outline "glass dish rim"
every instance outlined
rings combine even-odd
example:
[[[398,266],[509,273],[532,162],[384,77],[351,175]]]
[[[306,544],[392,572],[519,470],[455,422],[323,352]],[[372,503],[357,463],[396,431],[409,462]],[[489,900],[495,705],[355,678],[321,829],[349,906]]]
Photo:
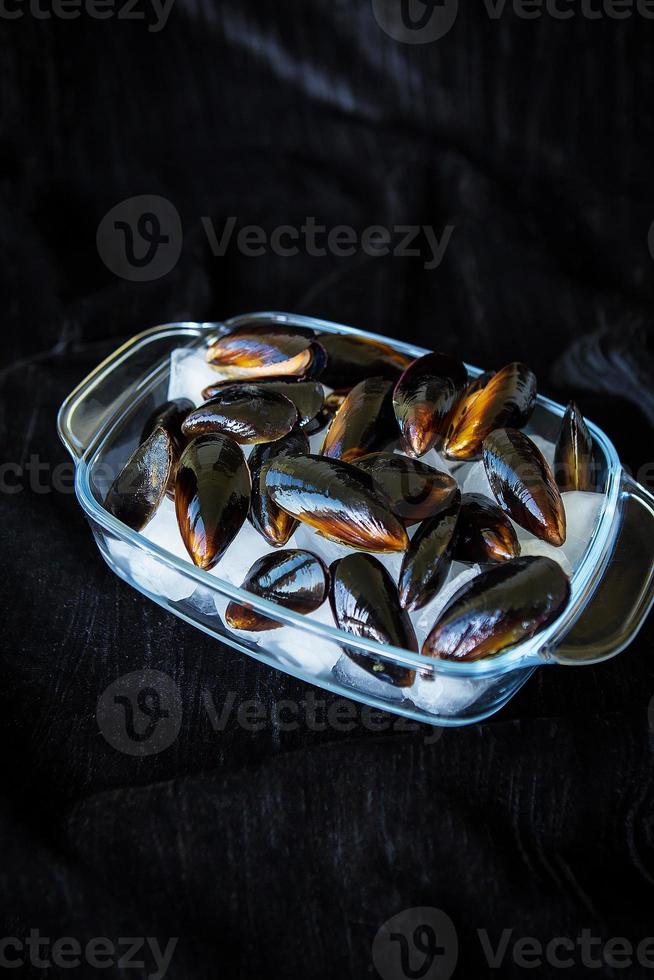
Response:
[[[332,321],[281,312],[265,311],[212,322],[179,321],[160,325],[137,335],[113,353],[82,381],[62,404],[58,418],[58,433],[76,461],[75,488],[80,505],[89,517],[115,537],[163,562],[170,568],[221,595],[243,602],[289,626],[339,644],[347,637],[347,645],[413,669],[462,677],[491,679],[516,669],[550,661],[548,653],[565,635],[581,615],[604,571],[618,530],[617,512],[622,472],[617,452],[609,438],[595,423],[587,420],[592,436],[600,445],[607,461],[607,491],[591,545],[573,576],[571,601],[565,611],[543,632],[495,657],[470,663],[442,661],[371,640],[355,637],[333,626],[316,622],[242,589],[169,553],[120,522],[104,509],[92,491],[91,476],[95,463],[124,418],[125,405],[103,422],[81,456],[74,452],[64,422],[66,412],[94,386],[119,369],[122,361],[153,341],[177,334],[197,340],[184,346],[203,346],[213,333],[233,328],[241,322],[255,320],[310,327],[325,332],[362,336],[388,344],[413,358],[429,353],[429,349]],[[165,362],[154,372],[150,372],[138,386],[138,396],[129,402],[133,408],[165,374]],[[566,408],[539,393],[538,404],[561,418]],[[484,371],[466,362],[466,366],[473,378]]]

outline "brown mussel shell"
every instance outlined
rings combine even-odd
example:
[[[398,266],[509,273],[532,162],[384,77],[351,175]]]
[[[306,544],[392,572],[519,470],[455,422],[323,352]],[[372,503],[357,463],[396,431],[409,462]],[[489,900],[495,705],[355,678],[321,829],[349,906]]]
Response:
[[[476,564],[483,564],[507,561],[520,555],[520,545],[514,528],[510,520],[498,505],[482,494],[464,494],[462,498],[453,553],[454,561]]]
[[[104,501],[104,507],[115,517],[136,531],[141,531],[151,520],[166,493],[174,463],[174,447],[169,433],[160,426],[134,451],[108,491]]]
[[[249,470],[240,446],[228,437],[220,434],[200,436],[190,442],[184,451],[178,464],[175,491],[175,503],[178,525],[186,548],[194,563],[205,570],[216,565],[245,522],[250,504],[251,482]]]
[[[310,552],[302,550],[287,550],[263,556],[253,564],[240,588],[279,604],[284,608],[307,615],[319,608],[327,597],[329,586],[329,573],[321,560]],[[225,618],[228,625],[235,629],[256,632],[280,628],[284,623],[268,617],[248,606],[232,601],[227,607]]]
[[[409,611],[415,611],[424,607],[435,597],[447,578],[451,564],[452,548],[460,505],[460,494],[458,489],[453,497],[442,506],[439,512],[420,525],[410,542],[409,547],[403,558],[399,579],[399,590],[402,607]]]
[[[305,431],[297,428],[276,442],[257,446],[253,449],[248,461],[252,480],[252,492],[251,505],[248,518],[253,527],[273,546],[282,546],[286,544],[298,526],[298,521],[277,506],[266,489],[263,471],[267,464],[277,458],[288,455],[309,454],[309,443]]]
[[[252,379],[268,376],[289,375],[302,375],[311,365],[313,353],[310,349],[314,336],[312,331],[281,324],[252,324],[243,324],[228,334],[218,337],[207,349],[207,361],[229,377]]]
[[[409,452],[416,457],[421,457],[431,449],[440,444],[447,431],[455,409],[466,391],[468,380],[467,370],[461,361],[442,353],[433,353],[424,356],[413,362],[402,375],[396,384],[393,394],[394,411],[405,444]]]
[[[555,546],[560,546],[566,541],[566,517],[561,495],[549,465],[535,443],[518,429],[496,429],[485,440],[483,446],[483,457],[485,470],[494,495],[501,507],[515,522],[541,539]]]
[[[321,379],[326,386],[336,389],[350,388],[366,378],[383,377],[389,380],[395,381],[414,359],[399,352],[389,345],[380,341],[367,339],[348,334],[336,333],[334,334],[320,334],[317,339],[327,353],[328,362]]]
[[[428,465],[402,455],[390,453],[374,453],[357,458],[352,465],[367,472],[389,501],[392,511],[408,526],[426,520],[438,512],[444,504],[451,500],[458,491],[456,482],[451,476]]]
[[[256,387],[277,393],[289,399],[296,407],[298,418],[298,423],[303,427],[316,417],[323,407],[325,399],[323,386],[317,381],[310,381],[288,377],[275,378],[275,377],[261,379],[256,382]],[[249,381],[224,381],[210,385],[203,390],[202,396],[206,401],[210,401],[219,396],[228,387],[251,385]]]
[[[336,561],[330,567],[331,582],[330,589],[330,602],[334,618],[339,628],[356,636],[414,652],[418,652],[418,644],[410,618],[400,604],[396,587],[390,575],[378,559],[366,554],[352,554]],[[401,688],[411,686],[415,679],[415,671],[345,646],[342,651],[357,665],[379,679]]]
[[[253,444],[273,442],[290,432],[298,420],[297,408],[290,399],[264,385],[248,384],[226,385],[215,397],[189,414],[183,422],[182,431],[189,438],[212,433],[223,433],[240,444]]]
[[[291,516],[312,527],[326,538],[354,548],[383,553],[403,551],[409,545],[406,530],[368,474],[342,461],[315,455],[297,455],[274,459],[264,470],[264,485],[274,503]]]
[[[485,387],[488,383],[495,375],[497,372],[494,370],[488,370],[483,372],[470,382],[465,394],[468,397]]]
[[[145,423],[141,437],[141,442],[145,441],[157,427],[164,428],[168,433],[172,441],[174,453],[174,464],[171,471],[171,475],[167,489],[167,495],[173,498],[176,466],[180,456],[187,443],[187,439],[184,435],[181,427],[185,418],[195,407],[193,402],[185,398],[180,398],[163,404],[156,408]]]
[[[520,427],[528,421],[534,408],[537,391],[536,378],[529,368],[518,362],[513,362],[499,371],[479,390],[465,396],[457,408],[446,436],[443,451],[449,459],[470,460],[480,457],[483,440],[495,429],[503,427]]]
[[[593,473],[593,440],[584,419],[575,402],[571,401],[567,407],[555,449],[554,468],[556,481],[561,491],[593,491],[597,488]]]
[[[355,386],[346,397],[336,413],[323,441],[321,453],[325,456],[351,462],[359,457],[378,450],[384,450],[396,444],[398,439],[397,428],[392,408],[392,382],[379,377],[366,379]]]
[[[517,644],[530,638],[554,621],[566,607],[570,594],[570,584],[559,563],[544,557],[521,557],[490,567],[468,583],[452,597],[424,642],[422,654],[445,660],[472,661],[494,656]]]

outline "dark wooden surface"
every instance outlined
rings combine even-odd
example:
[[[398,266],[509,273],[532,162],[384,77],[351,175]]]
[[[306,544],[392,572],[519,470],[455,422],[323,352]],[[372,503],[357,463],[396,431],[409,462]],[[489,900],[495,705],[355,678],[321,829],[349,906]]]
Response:
[[[647,712],[654,690],[651,619],[628,653],[600,667],[542,669],[499,716],[434,740],[430,728],[406,730],[382,715],[374,732],[357,708],[352,731],[282,730],[271,711],[282,698],[303,702],[308,689],[213,642],[126,588],[104,565],[73,494],[54,490],[67,458],[55,435],[55,413],[64,395],[123,337],[166,320],[218,318],[254,309],[285,309],[332,318],[457,353],[485,367],[521,357],[538,373],[541,389],[561,399],[572,396],[613,437],[626,463],[637,472],[652,460],[652,312],[654,264],[647,242],[654,211],[651,171],[654,24],[643,20],[522,21],[508,11],[497,21],[468,6],[447,36],[432,45],[399,46],[380,31],[365,0],[177,2],[165,28],[155,35],[139,22],[0,20],[0,284],[3,302],[0,432],[4,460],[24,467],[35,455],[47,468],[36,485],[24,469],[19,493],[1,493],[0,757],[2,761],[0,935],[137,936],[180,937],[169,977],[372,977],[371,943],[383,921],[407,908],[434,905],[453,919],[461,942],[456,978],[490,975],[475,930],[548,940],[590,929],[605,941],[622,935],[636,943],[653,933],[652,731]],[[222,258],[212,257],[200,218],[210,216],[219,228],[229,216],[269,229],[313,216],[326,225],[452,224],[456,228],[441,267],[427,272],[420,258],[243,256],[232,246]],[[170,273],[148,284],[120,280],[105,267],[95,246],[98,223],[111,206],[135,194],[161,194],[174,204],[183,220],[181,259]],[[183,699],[180,733],[169,749],[140,760],[117,751],[99,732],[95,708],[106,686],[126,672],[159,669],[175,681]],[[261,704],[268,720],[256,733],[239,726],[234,711],[252,698]],[[645,976],[644,967],[587,969],[576,960],[574,976]],[[145,976],[148,970],[84,967],[63,976]],[[214,731],[206,703],[235,703],[224,731]],[[510,955],[496,976],[524,975]],[[22,976],[47,975],[28,963]]]

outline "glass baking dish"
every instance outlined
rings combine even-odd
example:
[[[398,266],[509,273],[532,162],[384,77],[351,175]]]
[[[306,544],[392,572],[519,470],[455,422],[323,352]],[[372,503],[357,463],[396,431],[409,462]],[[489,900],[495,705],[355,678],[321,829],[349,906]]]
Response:
[[[144,422],[156,406],[166,400],[172,350],[182,347],[203,348],[212,335],[228,331],[245,319],[308,326],[320,332],[341,332],[380,340],[415,358],[426,353],[425,349],[335,323],[282,313],[259,313],[221,323],[176,322],[147,330],[127,342],[90,374],[64,401],[58,416],[58,433],[76,463],[75,490],[105,561],[120,577],[169,611],[213,637],[262,662],[324,689],[426,723],[445,726],[465,725],[492,715],[518,691],[538,665],[595,663],[621,652],[635,636],[654,601],[654,497],[624,472],[612,443],[600,429],[589,422],[596,449],[604,493],[599,517],[585,553],[571,580],[571,602],[560,618],[535,637],[494,658],[471,663],[448,663],[355,637],[326,622],[315,621],[246,592],[123,525],[101,505],[111,481],[138,443]],[[361,680],[331,668],[345,647],[358,654],[417,670],[416,690],[401,690],[361,671]],[[222,622],[227,603],[235,598],[281,624],[279,629],[241,636]],[[530,430],[555,441],[565,408],[539,395]],[[481,369],[467,366],[472,377]]]

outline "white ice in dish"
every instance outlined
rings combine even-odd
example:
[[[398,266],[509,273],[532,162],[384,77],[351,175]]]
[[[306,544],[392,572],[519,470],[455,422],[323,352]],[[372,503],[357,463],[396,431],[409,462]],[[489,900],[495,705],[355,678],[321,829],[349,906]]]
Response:
[[[170,364],[170,373],[167,399],[189,398],[197,407],[203,403],[202,391],[209,385],[225,379],[225,375],[209,365],[206,359],[206,352],[204,348],[178,348],[171,353]]]
[[[196,590],[197,584],[185,575],[165,565],[159,558],[138,549],[134,549],[130,548],[129,561],[130,573],[135,582],[154,594],[166,597],[172,601],[180,601],[189,597]],[[146,539],[172,555],[185,561],[192,565],[180,535],[176,518],[174,503],[165,497],[153,518],[141,533]]]
[[[415,682],[410,690],[409,697],[415,706],[428,712],[445,718],[458,715],[461,711],[475,702],[493,681],[475,680],[459,678],[449,675],[437,674],[432,681],[418,674]]]
[[[423,608],[411,614],[412,620],[420,648],[450,599],[464,586],[479,575],[481,570],[479,565],[469,565],[457,562],[453,562],[444,585],[434,599]]]
[[[400,688],[386,681],[381,680],[359,666],[349,657],[343,654],[336,663],[332,671],[334,679],[344,686],[353,688],[363,694],[367,694],[384,700],[401,701],[407,697],[411,697],[412,688]]]

